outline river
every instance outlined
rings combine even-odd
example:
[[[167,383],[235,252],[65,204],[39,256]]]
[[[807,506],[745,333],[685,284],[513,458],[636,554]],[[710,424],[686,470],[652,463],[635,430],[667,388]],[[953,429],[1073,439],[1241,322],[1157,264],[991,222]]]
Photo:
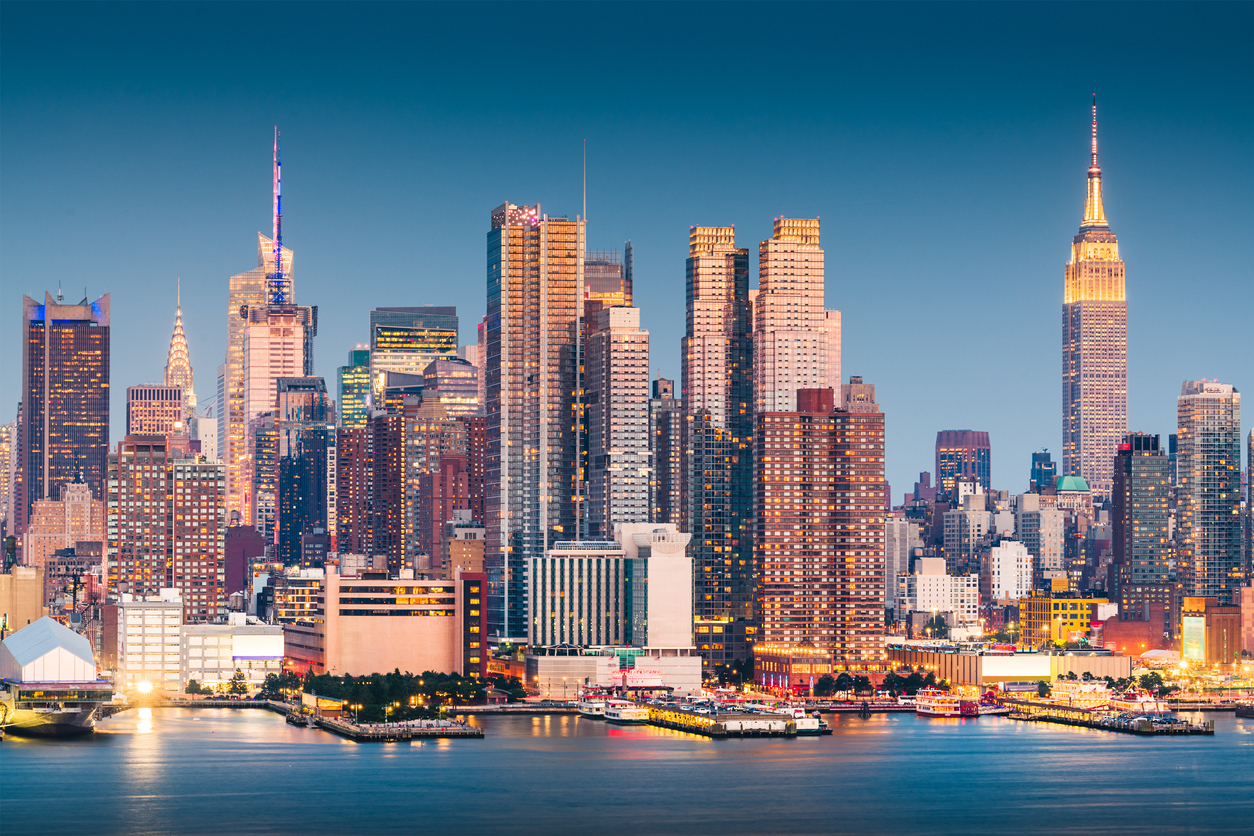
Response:
[[[1254,721],[1216,713],[1216,736],[1149,738],[987,717],[971,720],[924,719],[907,714],[832,717],[835,734],[823,738],[713,740],[642,726],[620,727],[571,715],[479,718],[486,739],[358,745],[319,730],[289,726],[280,715],[260,709],[134,709],[102,722],[96,735],[76,739],[36,740],[7,737],[0,745],[0,830],[5,836],[145,834],[334,834],[535,833],[642,834],[875,833],[1142,834],[1154,832],[1249,833],[1254,829]]]

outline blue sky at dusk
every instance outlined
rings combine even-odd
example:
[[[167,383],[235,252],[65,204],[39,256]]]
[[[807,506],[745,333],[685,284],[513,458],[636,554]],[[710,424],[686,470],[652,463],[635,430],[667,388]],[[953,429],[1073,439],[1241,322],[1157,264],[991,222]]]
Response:
[[[1062,269],[1083,210],[1091,93],[1098,93],[1106,211],[1128,269],[1131,429],[1172,433],[1182,380],[1215,377],[1246,392],[1245,429],[1254,420],[1254,3],[702,4],[90,4],[5,2],[0,30],[0,313],[0,420],[12,420],[19,396],[19,298],[63,286],[70,301],[113,293],[113,440],[124,432],[126,386],[160,380],[173,321],[176,277],[181,275],[186,326],[201,404],[211,401],[225,350],[228,276],[256,266],[256,231],[269,230],[272,126],[283,130],[285,243],[295,251],[295,299],[320,306],[315,370],[331,384],[349,349],[367,340],[367,311],[379,305],[457,305],[466,343],[485,309],[485,239],[491,209],[507,200],[570,216],[580,212],[580,154],[587,139],[590,248],[635,247],[636,294],[656,370],[677,380],[684,321],[684,271],[689,225],[735,225],[756,285],[756,253],[777,215],[822,218],[829,306],[843,311],[843,370],[874,383],[887,418],[888,472],[896,502],[931,460],[936,430],[970,428],[992,433],[994,486],[1023,491],[1033,449],[1060,449]]]

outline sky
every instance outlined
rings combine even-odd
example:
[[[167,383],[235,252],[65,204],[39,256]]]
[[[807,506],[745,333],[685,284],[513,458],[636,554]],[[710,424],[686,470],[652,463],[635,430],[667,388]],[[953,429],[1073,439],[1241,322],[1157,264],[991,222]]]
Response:
[[[636,303],[651,337],[651,366],[678,380],[688,230],[691,225],[735,225],[757,285],[757,248],[778,216],[821,218],[828,304],[843,315],[843,371],[874,383],[887,422],[887,468],[895,503],[932,461],[938,429],[989,430],[995,488],[1026,490],[1031,452],[1046,446],[1060,459],[1062,271],[1083,210],[1092,94],[1097,93],[1106,213],[1126,264],[1129,311],[1129,429],[1170,434],[1182,380],[1208,378],[1254,389],[1254,3],[520,4],[3,3],[0,47],[0,340],[0,419],[12,420],[20,394],[20,300],[62,287],[69,301],[112,293],[112,435],[124,435],[126,386],[161,380],[181,277],[185,326],[201,404],[211,401],[225,350],[228,276],[256,267],[256,232],[270,230],[273,128],[283,135],[284,243],[295,251],[295,300],[320,306],[315,371],[331,383],[351,348],[368,340],[368,311],[375,306],[456,305],[465,344],[485,310],[486,238],[491,208],[507,201],[573,217],[581,211],[581,155],[587,146],[589,249],[618,249],[633,241]],[[1254,409],[1245,404],[1243,440]]]

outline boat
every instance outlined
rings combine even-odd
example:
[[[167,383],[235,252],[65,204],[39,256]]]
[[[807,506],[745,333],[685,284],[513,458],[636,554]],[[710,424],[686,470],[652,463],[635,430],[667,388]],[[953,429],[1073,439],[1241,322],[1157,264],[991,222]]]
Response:
[[[1236,717],[1245,718],[1254,718],[1254,703],[1246,703],[1238,702],[1235,707],[1235,713]]]
[[[608,722],[620,724],[640,724],[647,723],[649,719],[649,709],[624,700],[608,700],[604,706],[604,719]]]
[[[596,719],[604,719],[608,697],[603,692],[591,691],[581,691],[577,701],[577,711],[583,716]]]
[[[288,712],[286,715],[286,722],[294,726],[307,727],[308,725],[307,721],[304,715],[296,712]]]
[[[1154,697],[1143,689],[1133,687],[1109,700],[1109,708],[1114,711],[1143,715],[1166,714],[1172,711],[1165,700]]]
[[[96,722],[113,702],[113,688],[110,682],[97,678],[94,654],[87,639],[46,616],[11,635],[0,644],[0,726],[7,732],[23,736],[73,736],[94,732]]]
[[[958,717],[963,716],[963,700],[957,695],[941,689],[931,687],[920,689],[916,694],[916,714],[921,716],[944,717]]]

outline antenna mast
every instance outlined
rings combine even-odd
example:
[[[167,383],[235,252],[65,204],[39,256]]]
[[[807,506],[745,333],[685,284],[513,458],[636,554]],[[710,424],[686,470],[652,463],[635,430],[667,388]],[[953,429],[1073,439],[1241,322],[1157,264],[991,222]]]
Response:
[[[267,277],[269,303],[273,305],[286,305],[291,303],[289,291],[289,283],[282,269],[281,205],[281,170],[280,133],[276,125],[275,132],[273,166],[273,218],[272,227],[273,249],[273,272]]]

